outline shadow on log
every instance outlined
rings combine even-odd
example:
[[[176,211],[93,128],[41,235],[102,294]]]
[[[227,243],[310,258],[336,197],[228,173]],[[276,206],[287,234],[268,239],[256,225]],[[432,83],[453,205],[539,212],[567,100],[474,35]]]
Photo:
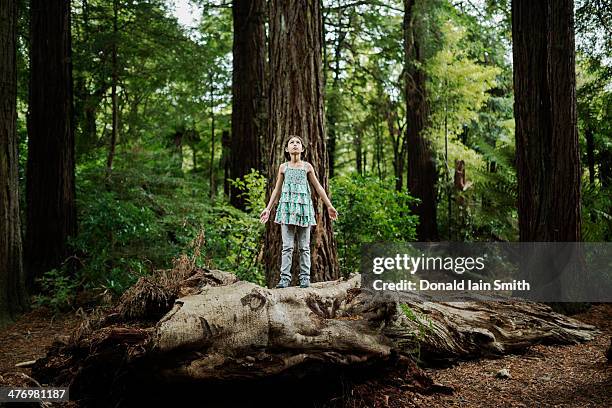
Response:
[[[520,302],[476,302],[434,303],[414,295],[375,295],[360,288],[360,275],[355,275],[347,280],[314,283],[310,288],[269,289],[238,280],[233,274],[215,270],[194,269],[179,272],[166,271],[152,278],[143,278],[125,294],[114,310],[94,314],[79,327],[71,337],[55,341],[45,358],[38,360],[31,372],[40,383],[70,386],[70,396],[85,406],[129,406],[147,401],[159,403],[163,397],[170,403],[194,393],[209,405],[259,405],[254,395],[261,395],[264,402],[311,406],[314,398],[342,394],[343,383],[380,375],[392,367],[404,377],[402,387],[421,392],[451,392],[448,388],[433,383],[414,363],[415,357],[429,364],[450,363],[454,360],[519,352],[537,343],[568,344],[591,340],[596,332],[593,327],[554,312],[543,304]]]

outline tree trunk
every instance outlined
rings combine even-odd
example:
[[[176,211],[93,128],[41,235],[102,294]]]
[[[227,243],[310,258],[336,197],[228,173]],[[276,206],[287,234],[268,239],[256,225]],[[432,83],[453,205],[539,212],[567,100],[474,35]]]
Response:
[[[406,158],[406,139],[405,135],[400,129],[395,126],[398,115],[397,114],[396,108],[389,98],[389,95],[385,95],[386,101],[386,120],[389,133],[392,144],[394,156],[393,163],[395,182],[395,188],[397,192],[402,191],[403,187],[403,177]]]
[[[426,76],[421,66],[424,62],[420,47],[421,38],[416,27],[417,23],[417,10],[421,3],[416,0],[404,0],[404,44],[405,66],[405,90],[407,107],[406,114],[406,132],[408,155],[407,174],[408,189],[411,195],[422,200],[419,204],[413,205],[413,213],[419,216],[419,223],[416,230],[418,241],[438,241],[437,219],[436,188],[437,178],[435,161],[431,147],[423,134],[428,118],[428,106],[426,96]]]
[[[112,111],[112,125],[111,138],[109,147],[109,151],[107,159],[107,177],[110,177],[112,170],[112,166],[115,153],[116,144],[118,133],[118,103],[117,96],[118,74],[118,64],[117,59],[119,38],[118,37],[118,0],[113,0],[113,38],[111,62],[112,64],[112,82],[111,89]]]
[[[213,201],[216,194],[215,170],[214,166],[215,140],[215,124],[214,101],[214,85],[213,76],[211,72],[210,77],[210,97],[211,119],[211,146],[209,182],[210,188],[209,192],[209,196]],[[195,166],[195,155],[194,157],[194,168]]]
[[[335,27],[335,40],[333,57],[334,63],[332,73],[333,77],[331,87],[331,92],[327,99],[328,106],[327,113],[328,137],[327,147],[329,164],[329,178],[334,177],[336,140],[337,138],[336,132],[338,118],[338,114],[341,108],[340,103],[340,77],[341,71],[340,67],[341,55],[347,33],[343,28],[343,15],[344,11],[342,9],[338,11],[337,24]],[[350,27],[350,19],[348,25]]]
[[[186,274],[170,294],[160,283],[144,277],[123,296],[121,302],[111,314],[86,320],[70,339],[54,344],[45,358],[39,359],[32,369],[32,374],[38,381],[58,386],[69,384],[71,399],[95,398],[97,403],[108,402],[112,395],[125,398],[138,381],[149,386],[154,379],[163,384],[199,381],[198,386],[205,386],[209,380],[218,386],[225,381],[243,380],[243,384],[263,378],[278,387],[279,375],[303,377],[307,373],[322,373],[340,366],[352,371],[365,364],[392,362],[394,358],[411,358],[417,348],[424,362],[446,363],[465,358],[496,356],[519,351],[538,343],[569,344],[591,340],[596,332],[593,327],[554,312],[548,306],[526,302],[465,302],[433,303],[412,294],[375,295],[360,288],[360,275],[347,280],[316,283],[306,290],[295,287],[283,289],[267,289],[248,282],[239,281],[230,273],[196,269]],[[139,317],[139,324],[125,322],[128,317]],[[164,278],[176,283],[177,276],[171,273]]]
[[[70,23],[70,2],[66,0],[32,0],[30,8],[30,70],[28,136],[27,183],[26,193],[27,203],[27,220],[25,254],[28,286],[32,286],[35,278],[40,277],[43,272],[59,266],[68,254],[67,238],[76,234],[77,225],[75,200],[73,107]]]
[[[512,4],[512,25],[515,104],[514,103],[517,174],[518,182],[518,212],[520,241],[571,242],[581,241],[581,210],[580,205],[581,171],[577,126],[576,104],[573,0],[545,1],[535,2],[524,0],[515,0]],[[547,291],[550,297],[561,297],[565,291],[571,291],[571,287],[563,287],[558,280],[559,271],[550,266],[553,260],[541,259],[528,256],[524,260],[526,264],[541,265],[542,272],[530,280],[537,285],[549,284]],[[569,265],[567,273],[577,281],[585,268],[583,256],[578,254]],[[585,305],[566,303],[556,303],[555,308],[568,311],[578,309]]]
[[[382,153],[383,145],[383,140],[381,128],[377,117],[375,124],[375,146],[374,144],[375,152],[375,168],[378,175],[379,180],[384,180],[384,175],[381,169],[381,162],[383,159],[383,151]]]
[[[515,102],[514,107],[516,126],[516,156],[517,160],[519,232],[521,241],[580,241],[581,220],[580,205],[580,164],[576,113],[574,36],[573,27],[573,0],[545,1],[514,0],[512,4],[513,51]]]
[[[359,129],[355,129],[353,141],[355,147],[356,167],[358,174],[363,176],[364,172],[364,163],[362,163],[362,131],[360,127]]]
[[[19,205],[18,156],[16,126],[16,103],[17,87],[16,64],[16,42],[17,2],[13,0],[0,0],[0,328],[15,319],[16,315],[27,308],[27,298],[25,290],[25,277],[23,266],[20,213]]]
[[[276,79],[270,83],[270,115],[268,141],[270,149],[268,161],[268,180],[267,197],[269,198],[274,187],[279,166],[283,161],[284,143],[290,134],[301,136],[305,142],[306,155],[304,159],[311,163],[324,190],[328,193],[328,161],[324,127],[323,86],[321,52],[321,24],[320,5],[318,1],[302,2],[295,0],[275,0],[270,3],[270,76]],[[313,282],[336,279],[339,275],[335,240],[332,231],[332,224],[322,200],[313,194],[313,202],[316,214],[316,225],[311,234],[311,238],[314,243],[311,253],[311,278]],[[281,246],[280,227],[271,220],[266,227],[265,244],[267,248],[265,254],[266,278],[269,285],[275,284],[279,276]],[[270,219],[274,220],[274,214],[270,214]]]
[[[233,100],[232,104],[231,159],[230,177],[233,179],[242,178],[253,169],[263,172],[261,149],[261,143],[265,140],[267,128],[266,95],[266,47],[265,24],[266,0],[232,0],[234,34],[233,53],[233,73],[232,84]],[[243,192],[232,185],[230,195],[230,202],[233,206],[244,210],[246,205],[245,198],[239,195]]]
[[[223,173],[223,189],[225,197],[228,199],[230,198],[230,188],[231,188],[229,180],[230,178],[231,165],[230,161],[231,157],[230,153],[231,149],[231,141],[230,132],[227,130],[223,130],[221,144],[222,142],[222,154],[220,160],[220,168]]]

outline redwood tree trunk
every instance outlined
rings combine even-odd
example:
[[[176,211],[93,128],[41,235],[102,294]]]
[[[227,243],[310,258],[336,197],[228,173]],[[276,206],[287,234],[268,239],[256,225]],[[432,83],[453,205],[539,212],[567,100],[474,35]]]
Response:
[[[311,163],[323,188],[328,192],[328,160],[325,137],[323,101],[323,88],[321,42],[321,23],[320,5],[318,1],[306,2],[294,0],[272,0],[270,4],[270,76],[275,79],[270,84],[270,115],[268,139],[269,148],[267,197],[269,198],[275,183],[279,165],[284,161],[283,152],[283,144],[289,135],[296,134],[305,140],[306,155],[304,159]],[[335,240],[332,231],[332,226],[324,204],[313,191],[313,203],[315,208],[317,225],[311,232],[312,247],[311,252],[311,281],[335,280],[339,275]],[[265,247],[266,278],[269,285],[275,284],[279,276],[281,245],[280,227],[273,222],[275,214],[271,214],[266,228]]]
[[[436,199],[436,187],[437,179],[436,168],[432,149],[422,133],[427,124],[428,112],[428,106],[426,96],[426,77],[421,65],[424,61],[419,44],[420,40],[416,26],[416,10],[420,5],[417,0],[404,0],[404,42],[405,64],[405,90],[407,107],[406,112],[407,124],[406,122],[407,154],[408,159],[407,168],[407,177],[408,189],[411,195],[422,200],[413,206],[413,213],[419,216],[419,223],[416,230],[418,241],[438,241]]]
[[[70,20],[70,0],[32,0],[30,8],[30,70],[28,138],[27,185],[26,193],[27,203],[27,226],[25,248],[27,273],[29,285],[44,272],[60,265],[67,255],[67,238],[76,234],[76,217],[74,171],[74,144]]]
[[[266,55],[265,18],[266,0],[232,0],[234,34],[233,53],[233,75],[232,84],[233,100],[232,104],[231,163],[230,175],[232,179],[240,178],[249,173],[251,169],[263,170],[261,158],[261,142],[266,138],[267,125],[265,85],[265,59]],[[239,195],[243,192],[231,185],[230,203],[237,208],[245,209],[245,199]]]
[[[27,306],[25,290],[25,277],[22,264],[22,248],[18,191],[19,191],[16,122],[16,90],[17,86],[16,67],[16,25],[17,17],[16,0],[0,0],[0,327],[13,320],[18,313],[24,310]]]
[[[580,206],[581,172],[577,126],[575,78],[575,56],[573,22],[573,0],[539,1],[515,0],[512,4],[513,55],[515,100],[514,111],[516,124],[515,129],[518,188],[519,241],[575,242],[581,240],[581,210]],[[584,270],[584,255],[579,253],[575,256],[565,252],[554,259],[540,259],[527,255],[524,264],[539,265],[542,272],[529,278],[538,285],[546,284],[549,296],[560,297],[565,293],[571,293],[571,284],[562,286],[558,278],[561,269],[555,265],[563,265],[568,277],[579,280]],[[578,310],[585,305],[568,303],[553,304],[557,309],[567,311]]]
[[[516,134],[516,156],[517,160],[519,232],[521,241],[581,241],[580,185],[580,166],[576,110],[574,34],[573,27],[573,0],[544,1],[514,0],[512,4],[512,17]]]

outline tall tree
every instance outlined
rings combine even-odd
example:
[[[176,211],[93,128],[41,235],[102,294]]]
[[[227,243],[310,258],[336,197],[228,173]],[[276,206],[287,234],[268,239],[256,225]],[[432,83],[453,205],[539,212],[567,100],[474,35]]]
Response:
[[[113,17],[112,21],[113,31],[113,37],[111,55],[112,74],[111,85],[112,122],[111,136],[110,141],[109,150],[107,158],[107,176],[110,177],[114,158],[118,134],[118,113],[119,115],[117,90],[118,82],[118,50],[119,36],[118,22],[119,4],[118,0],[113,0]]]
[[[216,191],[215,168],[214,164],[215,142],[215,124],[214,99],[215,95],[214,94],[215,87],[213,75],[212,71],[209,75],[210,81],[210,86],[209,90],[210,98],[211,124],[211,151],[210,155],[209,178],[209,197],[211,200],[215,200]],[[195,154],[194,156],[194,170],[195,168]]]
[[[405,79],[406,114],[407,168],[407,180],[409,193],[422,201],[413,206],[413,213],[419,216],[419,223],[417,227],[417,240],[422,241],[438,241],[436,202],[436,191],[437,175],[433,152],[423,132],[428,122],[428,106],[426,92],[426,77],[423,67],[424,60],[422,48],[422,40],[418,26],[419,20],[423,15],[419,13],[422,3],[418,0],[404,0],[404,19],[403,23],[404,37]]]
[[[231,174],[231,178],[240,178],[249,173],[250,169],[263,170],[261,159],[261,143],[265,138],[267,127],[267,120],[265,94],[266,86],[265,73],[266,42],[265,31],[265,22],[266,0],[232,0],[234,41],[233,46],[233,71],[232,86],[233,100],[232,105]],[[244,209],[246,203],[239,190],[232,185],[230,197],[231,204],[237,208]]]
[[[27,281],[29,286],[45,271],[59,266],[67,254],[67,238],[76,234],[76,217],[74,173],[74,150],[70,10],[70,0],[32,0],[30,7],[30,75],[28,129],[28,151],[26,188],[27,208],[27,222],[25,246]]]
[[[341,71],[342,53],[348,32],[352,21],[351,17],[354,10],[348,10],[348,16],[344,16],[347,11],[345,8],[339,8],[335,11],[329,10],[327,15],[324,15],[324,23],[328,22],[333,31],[333,39],[332,46],[333,50],[332,61],[324,60],[324,70],[326,71],[328,66],[331,67],[331,72],[332,78],[330,87],[326,93],[327,113],[326,119],[328,136],[327,143],[329,166],[329,174],[330,178],[334,177],[337,134],[337,125],[342,107],[340,91],[342,70]],[[329,59],[329,52],[325,52],[325,59]]]
[[[573,0],[548,0],[544,1],[514,0],[512,4],[512,19],[516,136],[516,157],[517,163],[519,235],[521,241],[581,241],[580,187],[581,183],[579,149],[577,128]]]
[[[16,38],[17,0],[0,0],[0,327],[13,320],[16,315],[27,307],[25,288],[25,277],[22,264],[22,249],[19,204],[18,166],[16,126],[16,101],[17,87],[16,64]]]
[[[573,0],[550,0],[534,2],[525,0],[513,0],[512,5],[512,27],[515,101],[514,110],[516,126],[515,134],[518,194],[519,239],[526,242],[575,242],[581,240],[581,171],[577,125]],[[538,274],[529,276],[529,271],[522,266],[521,270],[539,290],[545,290],[551,300],[565,300],[567,303],[551,303],[552,307],[561,312],[576,312],[584,309],[585,304],[568,302],[568,293],[572,293],[584,283],[585,257],[578,249],[570,249],[556,254],[554,258],[526,255],[525,263],[538,270]]]
[[[268,180],[267,197],[269,198],[273,188],[279,165],[283,162],[284,142],[288,136],[294,134],[302,137],[305,141],[307,155],[306,159],[311,163],[323,188],[328,192],[328,160],[324,125],[321,28],[322,24],[319,1],[273,0],[270,4],[270,76],[276,79],[270,83],[270,94],[269,109],[270,115],[268,141],[270,150],[268,160]],[[317,225],[312,234],[313,240],[311,279],[317,281],[336,279],[339,274],[335,241],[333,235],[331,222],[322,202],[318,198],[314,201]],[[278,280],[281,248],[280,228],[273,222],[267,222],[265,242],[268,249],[265,253],[266,277],[268,284],[274,284]]]

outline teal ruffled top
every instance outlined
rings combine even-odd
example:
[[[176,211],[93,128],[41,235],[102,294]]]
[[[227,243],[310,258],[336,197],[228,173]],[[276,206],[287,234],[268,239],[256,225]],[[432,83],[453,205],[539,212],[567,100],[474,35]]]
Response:
[[[307,226],[316,225],[315,213],[312,201],[305,162],[300,168],[290,168],[286,162],[284,165],[284,181],[282,187],[281,194],[276,212],[275,223],[297,225],[302,227]]]

